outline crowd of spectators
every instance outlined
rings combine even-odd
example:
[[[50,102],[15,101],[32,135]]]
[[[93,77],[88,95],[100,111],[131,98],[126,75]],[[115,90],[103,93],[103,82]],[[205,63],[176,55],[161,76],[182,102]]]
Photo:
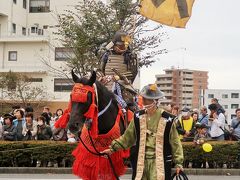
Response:
[[[202,144],[207,141],[212,140],[220,141],[223,140],[231,140],[240,141],[240,109],[236,109],[236,117],[231,120],[231,125],[227,124],[225,113],[225,111],[219,103],[217,99],[213,98],[210,105],[207,107],[204,106],[199,109],[195,109],[191,110],[185,106],[181,111],[176,105],[171,105],[170,109],[171,113],[178,117],[177,126],[177,130],[179,134],[179,138],[183,141],[192,141],[196,144]],[[42,112],[39,116],[35,117],[33,111],[32,107],[21,108],[20,106],[14,106],[11,112],[2,116],[0,120],[0,140],[13,141],[42,140],[66,141],[71,142],[78,142],[78,137],[71,133],[67,129],[55,128],[54,126],[55,122],[63,115],[63,110],[58,108],[54,114],[51,113],[49,107],[44,107]]]
[[[66,129],[56,128],[54,126],[55,122],[63,115],[63,109],[57,109],[56,113],[52,114],[50,111],[49,107],[44,107],[42,112],[39,116],[35,117],[34,115],[33,108],[31,107],[22,108],[18,106],[14,106],[11,112],[3,115],[0,120],[0,140],[9,141],[17,141],[40,140],[48,140],[61,141],[76,142],[78,141],[77,137]]]
[[[225,111],[219,103],[217,99],[213,98],[210,105],[208,107],[202,106],[199,110],[197,109],[190,110],[189,108],[185,107],[180,111],[177,105],[172,105],[170,110],[174,115],[178,116],[177,128],[181,141],[193,141],[196,145],[201,144],[207,141],[212,141],[210,140],[218,141],[229,140],[240,141],[240,109],[236,109],[236,117],[231,120],[231,124],[228,124],[226,118]]]

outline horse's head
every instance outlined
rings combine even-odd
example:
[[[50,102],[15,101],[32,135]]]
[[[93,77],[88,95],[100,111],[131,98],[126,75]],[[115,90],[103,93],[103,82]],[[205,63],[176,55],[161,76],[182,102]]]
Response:
[[[96,74],[94,71],[92,74],[90,78],[91,79],[84,78],[80,78],[72,71],[72,77],[75,84],[72,91],[71,96],[71,101],[70,105],[71,110],[70,119],[68,125],[69,130],[73,133],[76,134],[81,131],[86,119],[89,117],[85,114],[89,114],[89,110],[92,109],[93,103],[95,106],[95,92],[93,86],[96,80]]]

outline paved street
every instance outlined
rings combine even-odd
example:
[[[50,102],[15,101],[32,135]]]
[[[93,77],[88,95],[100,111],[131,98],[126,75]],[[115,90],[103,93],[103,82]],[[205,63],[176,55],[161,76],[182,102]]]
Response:
[[[78,178],[72,175],[66,174],[0,174],[0,179],[3,180],[10,180],[8,179],[15,180],[20,180],[24,179],[31,180],[29,179],[36,180],[48,179],[55,180],[53,179],[57,180],[62,179],[67,180],[74,179],[78,179]],[[239,180],[240,178],[239,176],[189,176],[189,180]],[[121,180],[130,180],[130,175],[126,175],[121,178]]]

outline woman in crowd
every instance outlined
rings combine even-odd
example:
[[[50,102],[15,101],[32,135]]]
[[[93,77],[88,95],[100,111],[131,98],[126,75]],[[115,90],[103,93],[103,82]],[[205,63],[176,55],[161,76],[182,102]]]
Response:
[[[41,116],[40,115],[37,119],[37,140],[50,140],[52,136],[52,132],[50,127],[49,126],[45,124],[45,117]]]
[[[33,113],[27,113],[25,117],[26,122],[23,126],[23,130],[22,133],[24,137],[24,140],[34,140],[36,136],[37,132],[37,123],[33,118]]]
[[[12,141],[16,140],[16,128],[13,124],[13,120],[14,118],[13,116],[9,114],[5,114],[4,117],[3,135],[3,140]]]

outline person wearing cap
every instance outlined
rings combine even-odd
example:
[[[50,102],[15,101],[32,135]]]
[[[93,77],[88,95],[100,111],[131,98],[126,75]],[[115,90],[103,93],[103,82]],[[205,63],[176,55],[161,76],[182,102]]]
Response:
[[[16,140],[16,136],[17,132],[16,128],[13,124],[13,121],[14,117],[10,114],[5,114],[4,117],[3,135],[3,140],[9,141],[13,141]]]
[[[211,100],[211,104],[216,104],[217,106],[217,113],[220,114],[220,113],[225,114],[225,110],[223,108],[219,103],[218,99],[216,98],[212,98]]]
[[[210,133],[209,135],[207,128],[208,129],[207,125],[198,123],[196,123],[195,128],[196,128],[196,132],[197,132],[195,135],[193,142],[198,145],[200,145],[204,143],[208,140],[211,139]]]
[[[102,152],[103,153],[111,154],[119,150],[123,149],[127,149],[135,145],[135,156],[131,157],[132,166],[133,170],[132,179],[136,179],[167,180],[171,179],[171,173],[172,159],[175,164],[176,170],[178,174],[182,168],[183,158],[183,151],[181,143],[179,139],[174,120],[177,118],[177,117],[165,111],[157,106],[157,102],[165,96],[158,88],[155,84],[151,84],[144,87],[140,93],[143,99],[143,108],[145,109],[139,111],[134,114],[134,119],[130,123],[127,129],[123,135],[119,138],[114,140],[113,141],[110,147]]]
[[[189,140],[187,139],[193,138],[195,130],[194,125],[195,127],[195,124],[192,117],[191,118],[190,109],[186,107],[185,106],[182,110],[181,117],[180,117],[178,122],[177,125],[177,130],[180,136],[179,135],[180,140],[185,141]],[[191,139],[192,142],[193,139]]]

